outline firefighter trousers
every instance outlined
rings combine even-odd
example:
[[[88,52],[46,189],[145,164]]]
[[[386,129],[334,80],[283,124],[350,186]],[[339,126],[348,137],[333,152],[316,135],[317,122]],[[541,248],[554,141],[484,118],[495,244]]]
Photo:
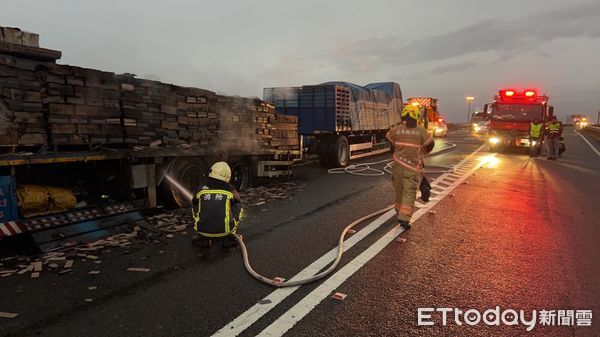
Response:
[[[421,178],[421,173],[395,163],[392,172],[392,183],[395,190],[395,208],[398,216],[397,217],[399,221],[405,221],[409,222],[414,211],[417,191]]]

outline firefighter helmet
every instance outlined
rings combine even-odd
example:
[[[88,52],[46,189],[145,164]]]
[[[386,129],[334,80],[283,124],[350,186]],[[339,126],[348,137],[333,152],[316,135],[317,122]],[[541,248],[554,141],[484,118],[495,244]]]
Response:
[[[212,165],[210,172],[208,176],[215,179],[223,181],[229,183],[229,182],[231,178],[231,169],[229,165],[225,162],[217,162]]]
[[[404,107],[401,114],[401,117],[406,118],[404,117],[409,117],[417,121],[420,117],[420,110],[418,106],[415,106],[411,104],[409,104]]]

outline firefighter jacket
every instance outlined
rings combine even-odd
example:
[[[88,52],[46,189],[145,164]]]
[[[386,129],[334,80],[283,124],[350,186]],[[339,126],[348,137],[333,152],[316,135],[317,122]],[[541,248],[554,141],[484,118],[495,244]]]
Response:
[[[395,151],[393,157],[394,161],[398,164],[417,172],[421,172],[423,168],[423,162],[422,155],[429,152],[433,149],[434,142],[432,136],[428,134],[427,130],[419,126],[412,128],[410,128],[404,125],[398,125],[391,128],[387,133],[386,137],[394,146]]]
[[[532,138],[540,138],[542,131],[542,123],[538,123],[532,122],[531,124],[530,122],[529,136]]]
[[[236,232],[239,221],[243,215],[243,211],[240,200],[237,197],[234,187],[227,183],[212,178],[208,178],[206,183],[195,193],[192,203],[192,213],[194,220],[194,228],[196,232],[203,236],[210,237],[221,237],[229,235]]]
[[[559,138],[562,134],[563,128],[561,123],[557,121],[555,122],[549,122],[547,125],[547,130],[548,138]]]

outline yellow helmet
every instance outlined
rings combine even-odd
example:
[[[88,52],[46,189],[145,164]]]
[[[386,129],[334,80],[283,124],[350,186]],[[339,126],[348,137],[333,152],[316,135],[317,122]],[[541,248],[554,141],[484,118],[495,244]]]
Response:
[[[231,169],[227,163],[225,162],[217,162],[212,165],[210,172],[208,176],[215,179],[223,181],[229,183],[229,182],[231,178]]]
[[[401,118],[407,116],[416,120],[420,119],[420,108],[417,106],[411,104],[407,104],[403,109],[401,114]]]

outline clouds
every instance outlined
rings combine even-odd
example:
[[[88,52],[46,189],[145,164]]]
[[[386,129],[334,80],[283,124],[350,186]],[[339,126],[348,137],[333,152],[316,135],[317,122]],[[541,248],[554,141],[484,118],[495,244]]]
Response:
[[[367,59],[371,64],[376,63],[380,66],[403,66],[436,61],[443,61],[480,52],[496,52],[504,59],[508,59],[527,51],[534,50],[541,45],[555,39],[585,37],[596,38],[600,37],[600,1],[563,9],[548,11],[527,15],[517,19],[507,20],[500,18],[484,20],[453,31],[414,40],[410,42],[403,42],[400,37],[390,37],[366,39],[335,48],[329,56],[336,58],[342,58],[342,65],[346,68],[362,68]]]

